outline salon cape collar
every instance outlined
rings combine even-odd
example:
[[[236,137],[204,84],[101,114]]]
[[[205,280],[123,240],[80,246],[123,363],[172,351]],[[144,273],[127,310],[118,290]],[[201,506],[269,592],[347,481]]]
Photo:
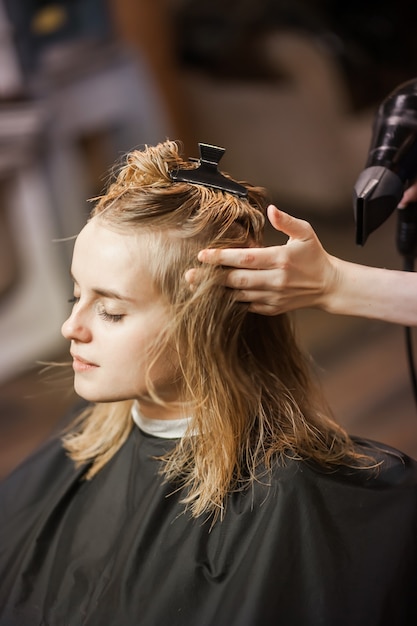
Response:
[[[192,418],[188,417],[179,419],[166,420],[162,419],[152,419],[144,417],[141,413],[138,401],[134,401],[132,408],[132,418],[135,424],[139,427],[141,431],[149,435],[165,439],[177,439],[182,437],[186,432]]]

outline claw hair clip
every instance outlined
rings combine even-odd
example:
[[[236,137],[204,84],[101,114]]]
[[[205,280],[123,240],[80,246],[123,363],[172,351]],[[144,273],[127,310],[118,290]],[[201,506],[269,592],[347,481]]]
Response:
[[[204,186],[218,189],[245,198],[248,194],[246,187],[223,175],[218,169],[219,162],[225,152],[225,148],[211,145],[203,143],[199,143],[200,160],[190,159],[198,162],[199,164],[196,168],[190,169],[178,169],[170,171],[170,176],[173,181],[186,182],[193,184],[200,184]]]

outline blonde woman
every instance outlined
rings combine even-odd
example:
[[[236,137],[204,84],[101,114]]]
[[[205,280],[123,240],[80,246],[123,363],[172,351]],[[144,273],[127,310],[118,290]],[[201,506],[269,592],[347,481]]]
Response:
[[[299,351],[287,316],[265,317],[249,311],[224,284],[224,268],[202,265],[199,282],[192,291],[183,276],[195,263],[200,249],[261,246],[266,200],[263,190],[225,177],[216,169],[222,150],[202,144],[200,163],[183,161],[176,143],[170,141],[130,153],[75,242],[72,269],[74,284],[73,310],[61,330],[70,343],[76,392],[90,404],[63,439],[50,441],[6,480],[1,489],[0,626],[70,625],[109,626],[249,626],[290,625],[365,626],[405,624],[415,617],[416,553],[416,464],[400,452],[352,438],[332,419],[310,373],[308,359]]]

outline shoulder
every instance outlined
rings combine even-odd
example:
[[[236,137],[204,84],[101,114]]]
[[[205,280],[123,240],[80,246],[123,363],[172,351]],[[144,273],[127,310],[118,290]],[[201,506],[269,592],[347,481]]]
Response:
[[[395,448],[373,440],[354,437],[353,440],[358,451],[368,456],[373,463],[373,467],[367,468],[353,468],[342,466],[338,469],[338,473],[339,479],[343,482],[349,482],[365,488],[381,490],[393,490],[407,488],[415,489],[417,485],[417,461],[403,452]]]
[[[323,521],[327,528],[343,534],[346,540],[365,536],[369,539],[371,535],[379,536],[383,529],[396,528],[411,545],[417,526],[417,465],[415,460],[396,450],[371,441],[355,440],[355,445],[375,459],[375,467],[370,469],[339,466],[335,468],[324,468],[308,462],[291,459],[281,464],[275,464],[272,470],[259,478],[247,492],[242,493],[240,507],[248,513],[258,511],[258,515],[273,529],[286,527],[286,532],[292,535],[297,527],[307,534],[323,527]]]
[[[341,465],[330,467],[323,467],[313,462],[290,459],[281,463],[276,463],[269,474],[265,474],[265,478],[260,480],[255,490],[261,499],[269,493],[274,501],[274,496],[297,500],[304,497],[305,501],[323,499],[341,503],[350,501],[356,503],[384,502],[388,505],[401,501],[417,504],[417,461],[395,448],[370,440],[354,438],[354,443],[358,451],[370,457],[369,466],[363,467],[354,467],[347,465]]]
[[[45,442],[4,479],[0,484],[0,515],[10,519],[22,512],[27,511],[34,505],[38,506],[57,489],[61,489],[63,484],[73,481],[80,472],[76,470],[75,466],[64,450],[61,439],[57,436]]]

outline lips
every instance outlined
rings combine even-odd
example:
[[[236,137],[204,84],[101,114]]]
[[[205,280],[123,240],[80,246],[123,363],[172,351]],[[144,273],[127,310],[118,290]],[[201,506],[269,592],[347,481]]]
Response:
[[[73,357],[73,368],[75,371],[82,372],[88,371],[98,367],[95,363],[87,361],[87,360],[71,352],[71,356]]]

